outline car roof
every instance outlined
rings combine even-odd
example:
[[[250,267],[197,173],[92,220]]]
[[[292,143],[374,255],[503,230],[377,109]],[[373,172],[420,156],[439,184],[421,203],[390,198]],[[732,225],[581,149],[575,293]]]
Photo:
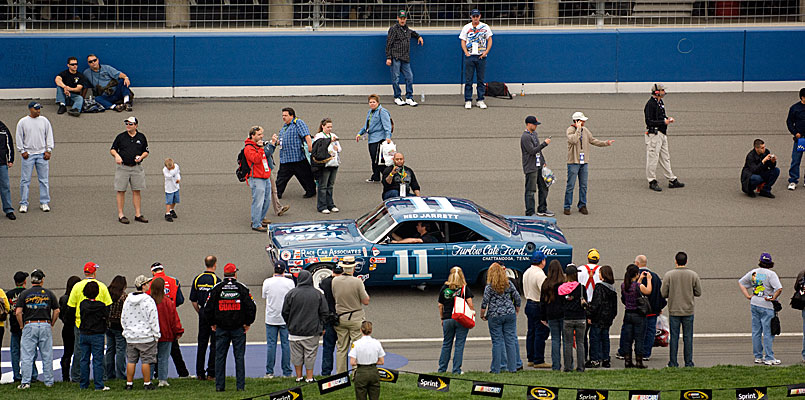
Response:
[[[418,219],[478,221],[480,219],[478,207],[475,203],[469,200],[457,198],[432,196],[430,197],[415,197],[394,198],[385,201],[385,205],[390,215],[398,222],[404,222],[405,220]]]

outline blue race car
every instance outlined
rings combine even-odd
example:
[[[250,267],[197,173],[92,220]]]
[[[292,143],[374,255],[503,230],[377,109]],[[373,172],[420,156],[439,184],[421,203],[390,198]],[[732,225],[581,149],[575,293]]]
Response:
[[[502,216],[491,212],[469,200],[445,197],[402,197],[387,200],[358,219],[271,224],[268,232],[269,244],[266,248],[272,263],[280,258],[287,263],[289,272],[295,275],[303,269],[309,270],[313,275],[315,285],[329,275],[339,260],[346,256],[354,256],[357,262],[355,274],[371,286],[394,285],[440,285],[444,283],[452,266],[461,266],[469,284],[484,282],[487,268],[494,262],[504,264],[510,277],[520,286],[522,273],[529,267],[531,256],[536,249],[547,255],[547,262],[557,258],[564,266],[571,261],[572,249],[553,218],[510,216]],[[417,240],[426,230],[428,238],[424,242]]]

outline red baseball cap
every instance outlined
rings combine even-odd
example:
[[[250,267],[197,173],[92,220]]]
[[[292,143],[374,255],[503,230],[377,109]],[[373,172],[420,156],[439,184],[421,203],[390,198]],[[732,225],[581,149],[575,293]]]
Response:
[[[227,263],[224,267],[224,273],[227,274],[233,274],[238,271],[237,267],[232,263]]]
[[[100,266],[93,262],[87,262],[84,267],[84,273],[95,273],[98,268],[100,268]]]

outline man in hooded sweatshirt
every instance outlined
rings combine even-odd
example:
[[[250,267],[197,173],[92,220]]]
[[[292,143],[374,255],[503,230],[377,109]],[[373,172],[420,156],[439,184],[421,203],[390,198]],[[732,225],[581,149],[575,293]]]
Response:
[[[123,335],[127,343],[127,377],[126,390],[132,390],[135,368],[138,360],[142,359],[142,374],[144,378],[144,390],[150,390],[156,389],[151,383],[151,377],[150,364],[157,362],[157,343],[161,334],[156,303],[151,296],[144,293],[144,288],[151,280],[141,274],[134,281],[136,291],[126,297],[121,314],[121,324],[123,328]]]
[[[296,370],[297,382],[302,382],[302,370],[303,362],[306,371],[305,382],[313,382],[313,373],[318,347],[319,336],[324,335],[324,325],[329,314],[329,309],[324,295],[317,289],[313,285],[312,275],[309,271],[303,270],[298,275],[296,287],[288,292],[285,297],[282,310],[282,316],[286,323],[289,333],[289,341],[291,345],[291,360]]]

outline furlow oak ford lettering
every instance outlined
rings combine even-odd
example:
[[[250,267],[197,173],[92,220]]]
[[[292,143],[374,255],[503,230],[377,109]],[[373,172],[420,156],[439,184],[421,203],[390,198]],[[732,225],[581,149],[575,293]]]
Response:
[[[526,250],[527,245],[518,248],[503,244],[487,245],[481,246],[474,244],[470,246],[459,245],[457,244],[452,246],[451,256],[489,256],[493,255],[502,256],[531,256]]]

